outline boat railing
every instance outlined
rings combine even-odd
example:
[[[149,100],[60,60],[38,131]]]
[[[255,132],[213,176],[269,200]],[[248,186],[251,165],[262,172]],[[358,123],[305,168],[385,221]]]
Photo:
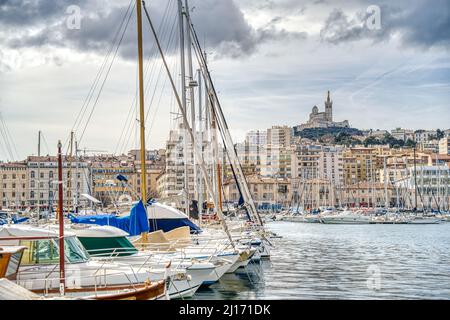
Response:
[[[136,285],[143,284],[146,280],[142,279],[140,280],[135,272],[129,273],[124,271],[120,271],[107,273],[106,269],[101,274],[95,273],[91,275],[68,275],[66,281],[66,287],[69,289],[79,289],[85,287],[95,288],[93,294],[97,295],[100,288],[105,288],[109,286],[128,286],[136,290]],[[31,288],[31,291],[37,291],[42,292],[46,297],[53,291],[59,289],[60,278],[56,276],[50,277],[47,275],[41,278],[37,277],[42,272],[35,272],[31,273],[27,273],[27,277],[18,277],[16,281],[19,284],[24,284],[24,282],[43,282],[43,288]],[[121,280],[113,281],[114,277],[116,280],[119,276]],[[164,280],[166,277],[166,272],[164,272]]]
[[[102,249],[96,249],[88,250],[88,252],[92,258],[97,258],[96,261],[111,262],[115,262],[122,263],[121,258],[126,259],[124,263],[129,264],[134,266],[132,267],[138,268],[137,272],[140,272],[143,268],[148,267],[150,271],[154,271],[157,264],[158,266],[165,265],[168,263],[172,263],[172,259],[163,259],[167,257],[160,254],[155,253],[151,252],[144,252],[140,251],[138,255],[135,254],[123,256],[119,255],[124,252],[131,253],[136,253],[136,250],[132,248],[104,248]],[[180,266],[181,262],[174,266],[173,267],[173,263],[171,268],[176,269]],[[134,260],[138,263],[133,264]],[[145,258],[144,262],[142,260]]]

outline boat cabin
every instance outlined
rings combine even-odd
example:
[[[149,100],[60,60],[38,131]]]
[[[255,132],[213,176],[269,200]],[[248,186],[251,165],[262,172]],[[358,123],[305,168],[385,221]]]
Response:
[[[0,279],[5,278],[9,280],[15,280],[21,263],[24,251],[27,248],[23,246],[0,246]]]
[[[44,264],[59,264],[59,234],[53,230],[49,230],[28,225],[8,225],[0,227],[0,246],[20,246],[24,247],[21,266]],[[81,263],[86,262],[91,258],[83,246],[77,238],[75,234],[66,232],[64,237],[65,251],[65,258],[68,263]]]

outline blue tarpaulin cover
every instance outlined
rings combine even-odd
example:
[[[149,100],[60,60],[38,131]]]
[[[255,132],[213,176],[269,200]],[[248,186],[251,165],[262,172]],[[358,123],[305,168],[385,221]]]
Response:
[[[130,218],[130,223],[129,228],[130,230],[128,232],[131,236],[138,235],[142,233],[150,231],[149,230],[149,223],[146,210],[142,201],[140,201],[131,209]]]
[[[131,209],[130,215],[122,217],[118,217],[113,215],[96,215],[81,217],[83,216],[77,217],[73,215],[69,215],[70,219],[72,223],[103,225],[113,226],[122,230],[128,233],[132,236],[138,235],[144,232],[149,232],[149,227],[146,210],[141,200]]]

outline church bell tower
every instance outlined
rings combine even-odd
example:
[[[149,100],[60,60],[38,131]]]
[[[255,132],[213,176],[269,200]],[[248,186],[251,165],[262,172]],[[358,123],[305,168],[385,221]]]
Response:
[[[325,110],[326,120],[330,122],[334,121],[333,120],[332,104],[333,104],[332,100],[330,98],[330,91],[328,91],[328,94],[327,99],[325,102]]]

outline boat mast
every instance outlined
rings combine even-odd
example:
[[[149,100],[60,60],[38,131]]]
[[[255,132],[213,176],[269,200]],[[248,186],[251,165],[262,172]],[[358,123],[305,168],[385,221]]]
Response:
[[[186,27],[186,42],[188,69],[188,74],[189,82],[188,86],[190,95],[189,98],[191,114],[191,127],[194,132],[195,137],[197,135],[195,113],[195,102],[194,87],[198,84],[195,84],[194,78],[192,56],[192,43],[188,22],[190,19],[185,19]],[[198,200],[197,171],[197,160],[194,151],[193,153],[193,179],[194,183],[193,187],[194,193],[194,200]],[[185,10],[184,14],[189,18],[189,9],[188,0],[185,0]],[[192,148],[197,148],[197,140],[196,138],[192,145]]]
[[[62,297],[65,293],[65,264],[64,241],[64,218],[63,195],[63,176],[62,153],[61,149],[62,145],[60,140],[58,143],[58,211],[59,233],[59,263],[60,289],[60,293]]]
[[[180,60],[181,76],[181,100],[184,111],[187,113],[186,88],[186,76],[185,51],[184,46],[185,42],[184,31],[184,8],[182,2],[182,0],[178,0],[179,33]],[[185,199],[185,212],[189,217],[189,211],[190,201],[189,196],[188,155],[188,145],[186,129],[187,128],[183,127],[183,137],[184,171],[184,191],[186,196]]]
[[[196,145],[202,150],[203,146],[203,133],[202,110],[202,77],[201,70],[199,69],[197,70],[198,74],[198,115],[199,131],[198,140],[199,140]],[[201,171],[199,174],[198,185],[197,192],[198,190],[198,195],[199,219],[199,227],[201,227],[202,216],[203,204],[203,187],[202,182]]]
[[[40,215],[40,182],[41,184],[40,177],[40,163],[41,145],[41,131],[39,131],[38,134],[38,160],[37,162],[38,166],[37,170],[37,174],[38,180],[37,178],[38,185],[37,190],[38,188],[37,196],[38,200],[37,209],[37,216],[39,221]]]
[[[171,84],[172,89],[176,99],[177,104],[180,109],[182,115],[183,123],[186,128],[188,134],[193,142],[195,141],[195,137],[189,125],[187,114],[185,109],[183,108],[181,99],[176,88],[175,83],[171,74],[160,43],[154,27],[144,3],[144,9],[154,38],[159,52]],[[209,196],[213,199],[215,208],[219,208],[218,213],[220,220],[233,248],[235,248],[235,244],[227,225],[225,221],[225,218],[216,201],[215,200],[215,196],[212,191],[212,186],[210,180],[207,178],[208,176],[204,160],[201,154],[198,149],[194,148],[193,151],[197,153],[197,157],[199,160],[199,165],[202,175],[205,180],[206,189],[207,189]]]
[[[388,196],[388,182],[386,174],[387,174],[387,158],[385,155],[384,160],[384,182],[385,200],[385,209],[388,209],[389,205]]]
[[[75,186],[74,203],[74,212],[77,213],[78,211],[78,194],[79,190],[78,185],[79,183],[78,178],[79,170],[78,172],[79,167],[78,148],[78,143],[75,139],[75,175],[74,182]]]
[[[68,167],[67,186],[67,206],[69,213],[71,209],[72,187],[72,162],[73,150],[74,136],[74,132],[72,131],[70,135],[70,145],[68,161]]]
[[[142,13],[141,0],[136,0],[137,18],[138,44],[138,59],[139,91],[140,120],[140,155],[141,165],[140,163],[141,171],[140,175],[141,185],[141,199],[145,205],[147,201],[147,190],[146,167],[146,160],[145,137],[145,128],[144,95],[144,85],[143,62],[143,54],[142,31]]]
[[[416,141],[414,141],[413,158],[414,156],[414,197],[415,201],[414,208],[415,212],[417,209],[417,180],[416,163]]]

